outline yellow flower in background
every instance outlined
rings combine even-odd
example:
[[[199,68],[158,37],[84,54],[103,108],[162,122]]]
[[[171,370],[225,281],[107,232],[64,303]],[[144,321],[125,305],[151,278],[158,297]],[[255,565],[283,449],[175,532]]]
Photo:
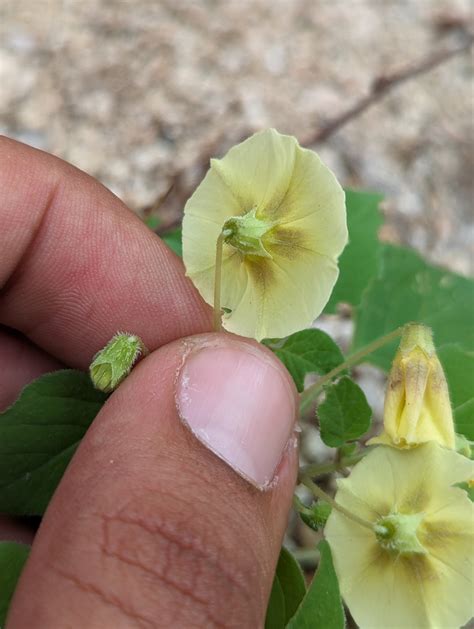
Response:
[[[321,312],[328,300],[338,275],[337,259],[347,242],[346,213],[344,192],[332,173],[314,152],[300,147],[294,137],[282,135],[272,129],[258,133],[231,149],[222,160],[212,159],[209,171],[185,206],[183,226],[183,258],[188,274],[206,302],[213,304],[217,239],[223,233],[221,300],[223,311],[222,325],[229,331],[260,340],[266,337],[283,337],[310,325]]]
[[[393,628],[398,629],[458,628],[470,620],[473,613],[473,505],[465,491],[452,485],[472,477],[473,463],[465,457],[432,442],[408,451],[385,446],[377,447],[355,466],[349,478],[339,480],[336,502],[366,521],[373,524],[373,531],[333,509],[326,525],[325,534],[330,545],[342,595],[357,624],[363,629]]]
[[[410,447],[433,440],[449,448],[455,448],[455,431],[447,383],[441,364],[436,354],[430,328],[417,324],[407,324],[404,329],[399,348],[394,360],[388,381],[384,409],[384,433],[368,442],[369,444],[384,443],[398,447]]]

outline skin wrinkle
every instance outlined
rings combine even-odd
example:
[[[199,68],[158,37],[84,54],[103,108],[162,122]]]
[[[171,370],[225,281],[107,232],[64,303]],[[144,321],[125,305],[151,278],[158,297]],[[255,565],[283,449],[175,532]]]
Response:
[[[155,580],[160,581],[169,588],[175,590],[178,594],[191,601],[198,604],[207,620],[211,622],[210,626],[218,628],[225,629],[225,625],[218,620],[211,611],[211,600],[203,598],[195,594],[196,582],[202,570],[201,564],[198,565],[198,571],[189,573],[191,580],[188,587],[180,584],[179,580],[174,580],[169,576],[170,572],[170,568],[173,564],[173,560],[170,552],[164,552],[163,559],[163,566],[161,570],[155,569],[138,560],[127,556],[121,548],[113,549],[110,539],[109,532],[109,524],[112,522],[120,522],[123,524],[130,524],[140,527],[143,525],[138,521],[130,521],[119,518],[104,519],[103,524],[103,531],[104,541],[100,548],[104,556],[114,558],[123,563],[143,571],[151,576]],[[189,545],[172,542],[185,551],[190,551]],[[161,534],[156,528],[154,534]]]
[[[1,321],[1,310],[2,302],[6,302],[11,291],[19,282],[25,273],[24,269],[35,254],[37,249],[37,244],[41,234],[48,215],[51,213],[51,209],[55,204],[61,185],[61,179],[58,179],[53,185],[35,226],[28,241],[27,241],[14,264],[12,271],[7,277],[5,282],[0,289],[0,323]],[[32,321],[30,326],[22,326],[22,333],[28,338],[34,336],[36,329],[42,324],[41,320],[33,323]]]
[[[155,622],[140,614],[135,610],[131,609],[124,605],[123,600],[107,593],[100,587],[91,582],[83,580],[76,575],[68,572],[57,566],[50,565],[50,568],[63,579],[74,585],[79,591],[96,596],[101,602],[111,607],[115,610],[120,612],[128,621],[132,620],[144,629],[156,629]]]
[[[4,280],[4,282],[0,288],[0,300],[3,296],[4,291],[8,292],[10,283],[14,282],[14,277],[17,273],[21,274],[22,269],[33,250],[44,225],[45,221],[56,201],[61,185],[61,179],[59,176],[54,183],[50,184],[51,188],[49,191],[47,198],[43,205],[39,217],[36,219],[34,227],[30,231],[29,239],[24,243],[21,251],[16,253],[20,255],[15,261],[11,271]],[[3,136],[0,136],[1,141]]]
[[[194,602],[198,603],[203,612],[212,622],[212,626],[226,628],[226,624],[219,621],[212,611],[216,601],[196,594],[194,586],[198,577],[191,572],[186,572],[193,582],[186,587],[170,576],[170,566],[179,567],[189,565],[198,566],[202,583],[204,573],[211,582],[216,582],[222,585],[222,577],[230,586],[230,592],[234,592],[236,599],[242,601],[251,600],[252,594],[248,585],[250,581],[247,570],[239,572],[234,561],[228,568],[229,562],[221,558],[215,550],[223,545],[219,543],[213,544],[202,538],[193,536],[186,538],[181,531],[189,531],[192,526],[196,527],[196,520],[192,512],[187,519],[194,524],[186,524],[185,520],[172,525],[167,522],[161,522],[155,513],[151,522],[149,518],[127,513],[125,508],[116,515],[95,514],[101,519],[103,539],[101,550],[107,556],[112,556],[130,565],[141,569],[161,581],[168,587]],[[153,562],[148,565],[132,557],[126,552],[128,547],[133,555],[136,551],[133,540],[140,538],[140,534],[128,534],[125,539],[131,540],[130,545],[120,549],[120,539],[112,543],[114,523],[120,525],[118,533],[122,533],[123,526],[138,527],[150,535],[163,539],[165,543],[164,549],[160,546],[160,562],[163,556],[164,565],[161,570],[155,569]],[[173,554],[173,549],[177,550],[179,559]],[[214,593],[216,588],[210,587],[210,593]],[[189,555],[199,559],[191,561]],[[201,526],[202,530],[208,530]],[[178,533],[174,534],[175,529]]]
[[[234,526],[228,515],[234,503],[232,497],[215,505],[212,521],[208,522],[204,511],[192,505],[188,505],[186,511],[189,515],[183,519],[183,512],[181,506],[173,514],[173,503],[177,502],[176,495],[166,490],[166,480],[162,478],[163,486],[150,488],[151,504],[156,502],[157,491],[160,496],[160,503],[169,505],[166,510],[169,515],[164,523],[157,513],[153,513],[151,518],[143,515],[143,505],[149,502],[145,494],[140,497],[140,505],[133,499],[124,504],[119,511],[111,515],[100,513],[92,514],[101,521],[117,519],[121,522],[140,526],[151,535],[158,534],[172,544],[184,546],[186,550],[191,551],[204,561],[212,563],[217,571],[223,575],[236,590],[242,590],[245,599],[248,594],[248,581],[249,573],[248,566],[239,571],[235,561],[230,570],[227,561],[222,559],[215,549],[220,548],[226,552],[231,551],[243,528],[251,529],[255,527],[254,514],[249,517],[244,509],[239,516],[239,526]],[[194,478],[200,480],[200,484],[204,487],[211,481],[207,475],[199,477],[199,471],[195,468]],[[195,499],[203,505],[209,502],[204,496]],[[183,537],[182,531],[190,531],[191,535],[186,543],[186,537]],[[210,532],[209,536],[200,534],[199,531]],[[224,536],[219,535],[219,531],[225,532]],[[181,531],[177,535],[174,531]],[[258,576],[256,569],[254,576]]]

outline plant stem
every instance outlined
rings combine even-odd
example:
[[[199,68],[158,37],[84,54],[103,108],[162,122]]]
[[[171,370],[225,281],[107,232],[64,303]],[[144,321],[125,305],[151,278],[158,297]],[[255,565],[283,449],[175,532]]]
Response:
[[[214,331],[218,332],[222,331],[222,325],[221,320],[222,314],[220,301],[221,297],[222,263],[223,246],[224,240],[224,234],[222,231],[218,237],[216,244],[215,278],[214,279],[214,302],[213,323]]]
[[[300,415],[303,415],[322,390],[324,386],[344,370],[353,366],[360,362],[365,357],[402,334],[404,326],[402,326],[384,336],[377,339],[359,350],[349,357],[342,363],[323,376],[314,384],[302,392],[300,396]]]
[[[354,521],[360,525],[374,532],[373,524],[368,521],[361,518],[338,503],[328,494],[317,485],[312,479],[307,476],[301,476],[300,480],[304,485],[310,489],[314,496],[330,504],[333,508],[337,510],[348,518]]]
[[[365,455],[366,451],[347,457],[335,462],[323,464],[311,464],[300,467],[300,474],[313,478],[340,471],[347,467],[351,467],[360,461]]]

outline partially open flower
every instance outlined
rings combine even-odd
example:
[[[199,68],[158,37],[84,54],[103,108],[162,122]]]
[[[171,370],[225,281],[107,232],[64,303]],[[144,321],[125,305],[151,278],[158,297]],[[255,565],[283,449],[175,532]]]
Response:
[[[393,362],[387,386],[384,409],[384,433],[372,439],[368,444],[385,443],[403,448],[410,447],[433,440],[449,448],[455,448],[455,432],[447,382],[441,365],[436,353],[430,328],[417,324],[407,324],[404,330],[398,351]]]
[[[183,256],[187,273],[207,303],[214,304],[216,244],[221,233],[223,238],[221,294],[223,317],[222,324],[227,330],[260,340],[265,337],[284,337],[309,325],[321,312],[328,300],[338,275],[337,260],[347,241],[346,213],[344,192],[334,176],[313,151],[301,148],[294,137],[282,135],[272,129],[258,133],[230,150],[222,160],[211,160],[211,168],[186,205],[183,226]]]
[[[431,442],[414,449],[402,450],[385,446],[377,447],[355,466],[349,478],[338,481],[337,503],[373,526],[366,528],[333,508],[324,531],[331,548],[342,595],[360,629],[388,627],[399,629],[457,628],[469,621],[473,612],[473,505],[465,491],[452,485],[472,477],[473,463],[461,455]]]

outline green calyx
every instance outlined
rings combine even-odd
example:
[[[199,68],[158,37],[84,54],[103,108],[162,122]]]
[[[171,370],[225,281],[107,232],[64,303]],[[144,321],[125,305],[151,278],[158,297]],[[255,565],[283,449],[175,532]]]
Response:
[[[111,392],[117,387],[130,372],[133,366],[140,356],[148,353],[148,351],[139,337],[135,335],[123,333],[118,333],[94,358],[89,369],[91,379],[95,387],[104,392]]]
[[[433,342],[433,334],[431,328],[421,324],[413,323],[407,323],[404,327],[400,343],[400,349],[403,354],[408,354],[413,351],[416,347],[420,348],[428,357],[434,354],[435,350]]]
[[[385,550],[399,554],[426,554],[427,552],[419,540],[417,534],[418,529],[423,518],[423,514],[391,514],[378,520],[374,526],[374,531],[378,542]]]
[[[271,230],[274,224],[256,217],[256,209],[253,209],[242,216],[232,217],[225,222],[223,228],[222,233],[224,237],[224,242],[234,247],[244,255],[251,255],[272,258],[271,254],[266,249],[264,243],[264,236]]]

